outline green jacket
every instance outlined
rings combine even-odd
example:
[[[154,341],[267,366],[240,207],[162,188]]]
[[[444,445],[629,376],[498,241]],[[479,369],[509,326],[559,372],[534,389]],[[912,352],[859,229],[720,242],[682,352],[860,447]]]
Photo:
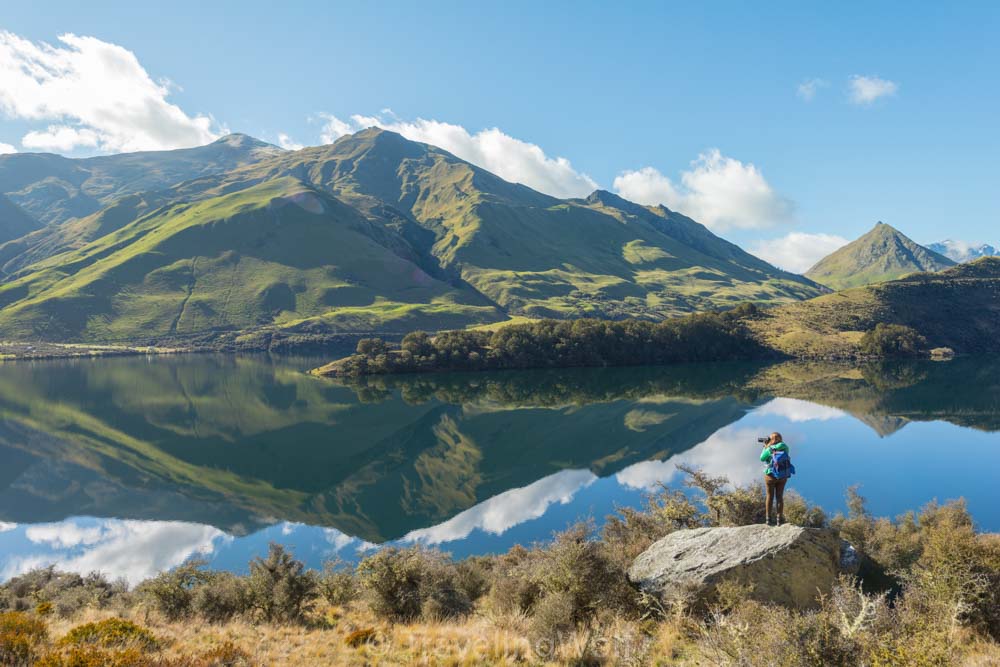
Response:
[[[770,464],[772,459],[772,451],[783,451],[788,452],[789,450],[788,446],[783,441],[770,446],[765,446],[762,451],[759,459],[766,464],[765,475],[773,475],[773,471]]]

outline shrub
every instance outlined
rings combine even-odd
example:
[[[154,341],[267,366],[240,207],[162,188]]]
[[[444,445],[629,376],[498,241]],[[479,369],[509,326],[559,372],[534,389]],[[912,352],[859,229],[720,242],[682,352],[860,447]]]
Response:
[[[418,546],[403,549],[392,547],[384,548],[362,560],[356,569],[360,584],[367,595],[371,608],[377,616],[396,621],[411,621],[425,614],[429,618],[446,618],[467,614],[471,609],[472,603],[458,585],[455,567],[443,553]]]
[[[318,589],[321,596],[330,604],[336,606],[343,606],[355,600],[359,596],[358,583],[354,573],[349,569],[338,559],[324,564],[324,570],[318,580]]]
[[[544,595],[555,593],[568,593],[573,602],[573,621],[588,620],[599,608],[629,614],[637,611],[636,593],[627,582],[624,570],[612,559],[608,557],[605,545],[592,538],[592,527],[586,524],[579,524],[557,535],[551,544],[539,550],[531,565],[532,573]]]
[[[69,616],[84,608],[103,608],[120,601],[128,601],[127,586],[123,581],[111,583],[101,573],[91,573],[85,576],[74,573],[56,572],[52,566],[33,570],[13,578],[0,588],[0,608],[9,608],[19,610],[26,610],[34,608],[41,604],[52,605],[46,608],[64,617]]]
[[[155,608],[169,620],[178,620],[191,614],[195,588],[209,580],[211,575],[204,569],[206,561],[198,559],[193,559],[172,570],[162,573],[140,585],[137,592],[151,599]]]
[[[908,326],[880,323],[864,334],[860,340],[859,347],[861,354],[878,357],[898,357],[917,356],[923,354],[927,349],[927,340],[915,330]]]
[[[507,614],[520,614],[530,611],[542,594],[542,590],[536,579],[530,576],[531,567],[530,563],[535,555],[520,545],[516,545],[505,554],[498,556],[495,563],[493,581],[489,593],[489,602],[497,611]]]
[[[46,654],[34,663],[34,667],[149,667],[153,665],[162,665],[160,661],[152,662],[149,656],[137,648],[131,648],[116,650],[109,650],[94,646],[74,646],[52,651]],[[170,664],[166,662],[165,667]]]
[[[796,492],[791,490],[785,493],[784,502],[784,512],[786,520],[790,523],[799,526],[810,528],[823,528],[828,526],[829,522],[826,513],[818,506],[810,504]]]
[[[192,608],[195,613],[206,620],[213,623],[222,623],[229,620],[235,616],[245,613],[250,607],[250,602],[247,584],[243,579],[230,573],[221,572],[213,573],[207,581],[193,590]]]
[[[88,623],[74,627],[60,640],[60,644],[71,646],[91,645],[106,648],[134,648],[147,651],[157,650],[159,643],[155,636],[147,629],[128,620],[120,618],[109,618],[101,621]]]
[[[560,645],[569,633],[575,629],[578,608],[573,594],[567,591],[546,594],[535,607],[530,621],[528,633],[533,647],[539,657],[552,657],[554,648]]]
[[[18,665],[30,663],[37,654],[40,646],[47,638],[48,633],[45,622],[20,611],[0,612],[0,665]]]
[[[288,623],[301,621],[316,599],[316,579],[313,572],[306,571],[304,564],[293,557],[291,553],[279,544],[270,543],[267,558],[255,558],[250,564],[250,573],[247,579],[247,583],[250,605],[263,620],[270,622]]]
[[[701,512],[683,492],[664,488],[659,492],[646,498],[644,508],[640,509],[628,508],[620,508],[617,515],[609,516],[602,529],[601,537],[611,557],[617,561],[620,568],[625,570],[634,559],[654,542],[670,533],[680,529],[702,526]]]
[[[256,663],[246,651],[229,641],[200,653],[191,667],[250,667]]]
[[[482,597],[489,591],[494,573],[495,559],[491,557],[470,557],[454,563],[455,585],[469,600],[474,602]]]
[[[362,645],[375,642],[377,634],[375,628],[371,627],[366,627],[350,632],[345,638],[345,644],[353,648],[356,648]]]

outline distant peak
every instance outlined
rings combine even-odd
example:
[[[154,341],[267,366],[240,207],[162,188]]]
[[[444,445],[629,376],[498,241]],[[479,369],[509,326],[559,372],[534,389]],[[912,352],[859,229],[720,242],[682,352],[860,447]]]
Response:
[[[613,193],[602,189],[597,189],[586,198],[587,202],[591,204],[598,204],[598,203],[609,206],[620,206],[629,203],[623,198]]]
[[[272,145],[246,134],[240,133],[231,133],[216,140],[213,144],[229,146],[234,148],[263,147],[269,147]]]

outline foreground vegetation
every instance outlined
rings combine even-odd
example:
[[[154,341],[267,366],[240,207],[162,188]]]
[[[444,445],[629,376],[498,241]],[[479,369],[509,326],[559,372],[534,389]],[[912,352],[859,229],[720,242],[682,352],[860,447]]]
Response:
[[[111,665],[402,664],[573,664],[904,665],[993,664],[1000,656],[1000,535],[977,533],[962,501],[932,505],[893,520],[872,517],[854,489],[848,492],[849,515],[831,517],[793,494],[786,502],[786,515],[794,524],[835,529],[867,556],[858,579],[843,579],[812,613],[797,613],[753,599],[753,589],[724,585],[708,612],[696,612],[681,599],[668,605],[640,594],[627,583],[624,572],[634,557],[663,535],[687,527],[744,525],[762,520],[758,488],[731,488],[724,480],[690,469],[687,483],[701,492],[697,502],[679,489],[661,489],[642,510],[627,509],[610,518],[599,532],[585,523],[558,535],[549,544],[515,548],[502,555],[454,561],[442,553],[420,547],[380,549],[364,557],[356,567],[333,561],[321,572],[309,571],[282,548],[273,545],[267,557],[253,560],[246,576],[210,571],[195,560],[131,589],[95,574],[84,577],[42,569],[16,577],[0,588],[0,663],[31,665]]]

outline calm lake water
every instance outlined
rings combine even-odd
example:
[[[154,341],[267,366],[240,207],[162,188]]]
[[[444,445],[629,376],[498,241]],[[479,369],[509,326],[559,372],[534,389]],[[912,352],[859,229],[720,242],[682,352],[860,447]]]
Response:
[[[859,483],[873,513],[891,516],[932,501],[964,497],[981,529],[1000,531],[1000,360],[973,358],[858,368],[817,364],[740,364],[375,378],[358,387],[311,377],[302,372],[322,360],[260,357],[188,356],[155,358],[5,363],[0,373],[0,580],[44,564],[81,572],[97,570],[135,582],[199,554],[216,567],[240,571],[272,541],[283,542],[312,567],[335,556],[351,562],[381,544],[423,542],[460,556],[498,551],[544,539],[578,519],[601,520],[620,506],[637,505],[661,483],[680,484],[675,464],[691,463],[738,483],[756,482],[763,475],[756,438],[777,429],[785,435],[798,471],[790,487],[832,512],[844,509],[844,489]]]

